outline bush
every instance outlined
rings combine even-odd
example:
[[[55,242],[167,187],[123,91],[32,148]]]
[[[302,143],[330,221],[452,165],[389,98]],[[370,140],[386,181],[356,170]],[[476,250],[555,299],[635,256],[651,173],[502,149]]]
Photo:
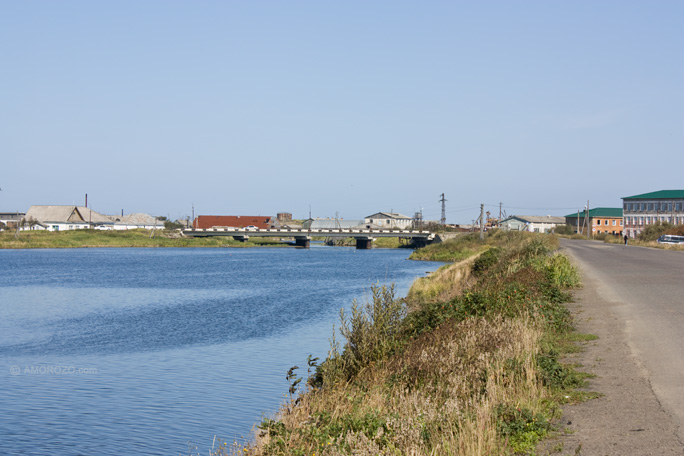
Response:
[[[340,314],[341,325],[340,332],[346,340],[342,354],[340,354],[334,334],[331,343],[331,350],[328,359],[320,366],[316,375],[316,382],[325,386],[335,383],[340,380],[346,380],[354,376],[364,367],[385,359],[394,352],[400,344],[401,323],[406,314],[406,305],[403,299],[395,299],[394,284],[388,287],[384,285],[380,287],[376,285],[371,287],[372,295],[372,300],[362,306],[354,299],[350,316],[341,309]]]
[[[565,224],[567,225],[560,225],[555,228],[554,231],[555,234],[564,235],[573,235],[575,232],[575,227]]]
[[[501,253],[501,249],[497,248],[491,248],[480,255],[477,259],[473,264],[473,272],[476,276],[480,275],[491,267],[498,262]]]
[[[645,242],[650,242],[655,241],[668,230],[673,230],[674,226],[668,223],[657,223],[652,225],[647,226],[638,236],[638,240]]]

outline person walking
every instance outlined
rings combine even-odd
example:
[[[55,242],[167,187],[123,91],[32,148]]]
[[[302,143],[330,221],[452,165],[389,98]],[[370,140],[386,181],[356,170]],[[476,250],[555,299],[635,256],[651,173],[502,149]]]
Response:
[[[624,238],[624,245],[627,245],[628,243],[628,237],[625,233]]]

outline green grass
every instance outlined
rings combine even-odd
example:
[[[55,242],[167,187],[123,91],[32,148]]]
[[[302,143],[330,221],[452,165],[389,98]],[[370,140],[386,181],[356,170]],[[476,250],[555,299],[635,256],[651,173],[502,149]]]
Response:
[[[592,340],[592,336],[573,333],[570,315],[564,304],[570,297],[569,289],[580,285],[578,272],[565,257],[553,253],[558,245],[555,237],[525,233],[492,233],[483,241],[471,236],[421,250],[419,258],[464,259],[419,281],[420,292],[412,291],[406,299],[398,299],[389,287],[373,287],[371,299],[364,306],[355,302],[350,313],[341,313],[340,341],[334,329],[329,356],[303,381],[290,371],[291,393],[300,393],[285,404],[277,417],[266,419],[260,426],[262,436],[255,444],[240,448],[241,454],[277,455],[436,454],[501,455],[533,453],[536,444],[554,430],[552,424],[561,404],[594,396],[576,391],[588,377],[561,361],[573,343]]]
[[[0,248],[9,249],[48,248],[75,248],[98,247],[246,247],[260,245],[269,245],[276,246],[281,244],[273,240],[251,240],[247,242],[236,241],[230,237],[218,237],[196,238],[180,237],[177,231],[169,232],[162,230],[155,231],[152,238],[152,231],[140,229],[135,230],[115,231],[85,230],[79,230],[55,232],[41,231],[21,231],[17,237],[14,232],[0,231]]]

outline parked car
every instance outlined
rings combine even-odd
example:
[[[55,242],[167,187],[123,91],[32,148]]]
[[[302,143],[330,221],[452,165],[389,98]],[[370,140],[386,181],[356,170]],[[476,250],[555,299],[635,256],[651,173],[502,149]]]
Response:
[[[252,225],[245,227],[245,230],[258,230],[258,228],[256,226]]]
[[[663,244],[684,244],[684,236],[674,235],[661,235],[657,240],[658,243]]]

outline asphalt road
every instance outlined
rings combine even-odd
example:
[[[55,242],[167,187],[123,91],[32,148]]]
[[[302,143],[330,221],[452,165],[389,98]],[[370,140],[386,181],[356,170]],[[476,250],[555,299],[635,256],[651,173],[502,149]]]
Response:
[[[578,421],[572,431],[580,434],[584,431],[605,442],[595,447],[596,454],[682,454],[684,438],[684,252],[574,240],[562,239],[560,244],[582,270],[585,286],[580,292],[576,311],[581,325],[589,332],[597,333],[599,337],[584,360],[599,378],[593,384],[605,397],[581,406],[570,414]],[[586,451],[591,444],[587,439],[584,443]],[[575,440],[582,442],[582,436],[578,435]]]

